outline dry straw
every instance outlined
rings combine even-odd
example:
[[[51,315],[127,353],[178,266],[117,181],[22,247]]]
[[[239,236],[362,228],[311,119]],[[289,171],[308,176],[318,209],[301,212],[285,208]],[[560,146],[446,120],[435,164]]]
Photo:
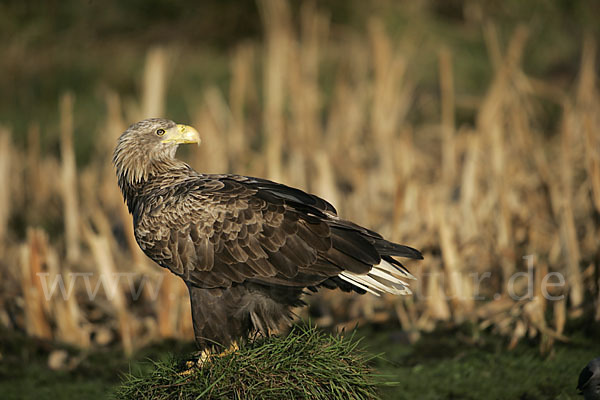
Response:
[[[231,172],[258,175],[301,187],[335,202],[340,213],[395,240],[424,250],[426,261],[409,266],[418,279],[413,285],[413,298],[350,296],[325,290],[310,299],[313,303],[324,297],[329,308],[318,323],[352,327],[356,322],[400,322],[413,340],[440,321],[472,321],[511,337],[513,345],[525,335],[542,337],[543,349],[562,339],[566,320],[596,307],[600,301],[597,283],[599,228],[591,216],[600,211],[600,107],[596,76],[596,44],[590,37],[584,41],[579,77],[572,91],[563,92],[549,83],[527,76],[521,66],[528,35],[527,28],[517,28],[504,50],[493,25],[487,23],[483,30],[495,76],[483,97],[477,101],[475,126],[456,126],[455,61],[451,48],[439,49],[440,118],[432,124],[408,122],[415,83],[407,69],[408,50],[389,36],[381,20],[370,20],[366,39],[349,33],[333,40],[329,33],[329,18],[309,3],[302,4],[298,33],[294,31],[290,9],[284,1],[259,1],[265,32],[264,45],[240,44],[231,55],[229,93],[210,86],[195,104],[189,104],[194,125],[202,132],[203,143],[190,162],[202,172]],[[81,170],[75,164],[74,97],[65,93],[60,102],[61,161],[40,152],[38,127],[32,126],[25,157],[13,149],[7,131],[0,131],[0,183],[5,190],[0,191],[0,237],[12,277],[20,281],[25,330],[31,335],[64,340],[84,347],[95,343],[93,333],[105,325],[113,329],[129,352],[139,343],[166,337],[192,338],[187,291],[179,279],[149,263],[134,241],[130,217],[123,205],[109,161],[114,141],[127,124],[144,116],[163,115],[169,70],[167,48],[149,50],[139,105],[123,106],[118,93],[106,93],[107,113],[92,162]],[[98,299],[88,299],[81,279],[74,283],[75,297],[45,301],[37,272],[48,272],[49,280],[73,272],[92,272],[95,279],[123,271],[148,278],[139,301],[131,301],[128,284],[120,281],[100,290]],[[63,234],[48,236],[38,229],[31,230],[25,243],[18,243],[9,225],[9,211],[50,218],[54,209],[45,207],[58,200],[64,223]],[[539,98],[560,106],[562,122],[555,132],[541,131]],[[516,272],[532,272],[535,298],[516,299],[514,294],[528,291],[526,279],[510,281]],[[548,287],[552,300],[541,290],[545,277],[552,272],[564,275],[566,285]],[[328,91],[320,80],[324,64],[335,70]],[[40,200],[21,185],[40,185]],[[59,189],[47,184],[59,178],[63,185]],[[27,165],[24,171],[11,171],[11,165]],[[35,226],[42,217],[30,217],[29,224]],[[583,301],[588,295],[596,299],[595,305]],[[529,271],[527,255],[535,256]],[[108,300],[107,290],[119,293]],[[13,199],[26,199],[23,206]]]

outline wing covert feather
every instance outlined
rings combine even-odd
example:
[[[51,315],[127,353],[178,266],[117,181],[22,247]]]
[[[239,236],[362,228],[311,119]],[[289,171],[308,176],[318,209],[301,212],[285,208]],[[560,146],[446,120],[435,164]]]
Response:
[[[136,226],[136,239],[145,253],[162,266],[181,276],[189,284],[204,288],[224,288],[248,281],[271,285],[298,287],[319,285],[326,281],[343,289],[348,285],[332,279],[345,270],[357,274],[365,274],[384,257],[399,255],[417,259],[421,254],[413,249],[386,241],[379,234],[337,217],[335,209],[324,200],[296,189],[264,180],[232,175],[199,175],[184,181],[185,188],[164,186],[147,202]]]
[[[300,214],[286,204],[288,200],[270,193],[264,194],[257,183],[249,185],[242,176],[239,181],[232,178],[203,176],[196,181],[189,183],[188,193],[179,191],[177,199],[161,205],[160,211],[142,219],[140,226],[148,225],[145,229],[137,229],[141,237],[137,239],[148,244],[142,249],[162,266],[181,276],[191,284],[202,287],[226,287],[249,279],[268,280],[279,275],[291,285],[301,269],[309,269],[317,261],[317,252],[329,249],[331,245],[328,226],[321,222],[316,224],[305,221]],[[293,196],[300,197],[301,191],[293,191]],[[168,196],[162,196],[157,201],[165,202]],[[326,275],[310,272],[326,279]],[[159,226],[158,230],[149,225]]]

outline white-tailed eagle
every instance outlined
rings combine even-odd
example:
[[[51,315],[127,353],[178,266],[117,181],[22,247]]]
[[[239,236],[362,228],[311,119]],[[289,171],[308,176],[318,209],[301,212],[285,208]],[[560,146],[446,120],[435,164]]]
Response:
[[[187,164],[175,158],[176,148],[183,143],[200,143],[200,137],[196,129],[164,119],[142,120],[130,126],[119,138],[113,158],[119,185],[133,219],[136,240],[147,256],[183,279],[189,289],[196,342],[202,350],[218,345],[226,347],[254,331],[267,335],[291,319],[291,307],[303,305],[301,297],[306,288],[314,292],[321,287],[374,294],[389,293],[401,295],[410,293],[405,280],[413,277],[395,257],[422,259],[421,253],[413,248],[387,241],[380,234],[338,217],[334,207],[325,200],[297,189],[263,179],[234,175],[211,175],[198,173]]]

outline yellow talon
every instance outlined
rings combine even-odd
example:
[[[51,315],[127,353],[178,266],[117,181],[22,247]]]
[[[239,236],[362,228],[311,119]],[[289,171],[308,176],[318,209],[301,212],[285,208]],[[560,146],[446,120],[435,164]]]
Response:
[[[207,363],[214,357],[223,357],[231,354],[239,350],[238,342],[233,342],[230,347],[218,354],[213,354],[207,349],[202,350],[197,360],[195,361],[190,360],[185,362],[185,370],[179,373],[179,375],[186,376],[192,374],[194,367],[201,368]]]
[[[220,357],[223,357],[233,353],[239,350],[239,346],[238,346],[237,342],[233,342],[227,349],[217,355]]]

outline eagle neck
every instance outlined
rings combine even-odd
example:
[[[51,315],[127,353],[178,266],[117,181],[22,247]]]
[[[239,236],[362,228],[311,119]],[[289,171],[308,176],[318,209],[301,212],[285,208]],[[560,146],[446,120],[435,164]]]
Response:
[[[195,173],[193,169],[185,163],[176,159],[167,159],[153,162],[148,165],[143,172],[122,170],[118,175],[118,183],[129,211],[134,216],[134,223],[141,217],[144,211],[144,205],[150,198],[154,197],[166,187],[171,186]]]

